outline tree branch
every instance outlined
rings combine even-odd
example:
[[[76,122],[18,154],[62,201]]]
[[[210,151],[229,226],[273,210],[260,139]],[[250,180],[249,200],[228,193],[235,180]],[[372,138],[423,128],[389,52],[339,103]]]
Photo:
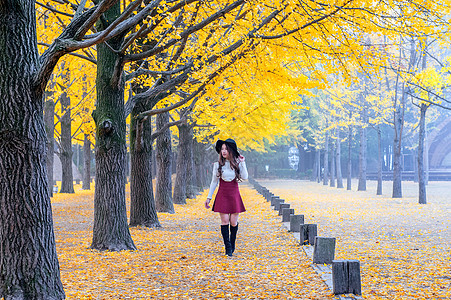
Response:
[[[128,81],[142,75],[173,75],[184,71],[192,67],[193,65],[194,64],[190,63],[184,66],[173,70],[167,71],[157,71],[141,69],[137,71],[133,72],[129,74],[125,77],[125,80]]]
[[[80,54],[74,53],[67,53],[70,55],[81,58],[90,62],[94,64],[98,64],[97,63],[96,59],[92,58],[93,57],[85,56]],[[45,43],[39,42],[38,41],[38,45],[49,47],[50,45]]]
[[[85,22],[79,27],[77,31],[73,37],[73,39],[77,41],[82,39],[82,38],[87,32],[90,28],[94,26],[95,22],[101,17],[101,15],[114,5],[118,0],[104,0],[97,6],[95,11],[91,14],[89,18],[85,20]],[[137,0],[134,2],[139,2],[138,6],[140,4],[141,0]],[[130,3],[129,7],[133,5],[135,3]],[[122,14],[121,16],[117,19],[122,19]],[[109,28],[113,26],[108,26],[108,27]],[[112,25],[115,23],[111,24]]]
[[[167,123],[157,131],[151,134],[151,139],[152,141],[156,139],[159,135],[163,134],[167,129],[173,126],[177,126],[178,125],[186,122],[187,120],[186,118],[182,118],[182,119],[175,121]]]
[[[74,34],[81,24],[83,24],[94,12],[96,8],[92,8],[77,18],[74,18],[70,24],[65,28],[63,32],[44,52],[39,59],[39,65],[37,69],[32,82],[33,86],[33,90],[36,95],[36,99],[41,99],[46,86],[55,66],[60,58],[64,55],[70,52],[66,49],[65,44],[65,39],[70,38]]]
[[[36,4],[45,8],[51,11],[56,14],[59,14],[70,17],[74,17],[74,15],[73,14],[65,13],[67,12],[60,11],[56,9],[51,6],[41,3],[37,1],[36,0]]]
[[[172,39],[168,41],[165,45],[154,47],[151,49],[138,54],[132,54],[124,56],[124,62],[129,62],[134,61],[141,60],[146,58],[157,54],[170,47],[197,31],[200,30],[215,20],[222,17],[227,13],[234,9],[244,2],[246,0],[238,0],[213,14],[205,19],[199,23],[188,28],[180,34],[181,39]]]

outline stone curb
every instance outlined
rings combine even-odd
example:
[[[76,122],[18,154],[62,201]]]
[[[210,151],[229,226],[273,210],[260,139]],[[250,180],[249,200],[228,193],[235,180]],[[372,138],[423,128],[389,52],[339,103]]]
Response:
[[[311,266],[315,271],[321,278],[327,286],[330,291],[333,292],[332,265],[326,264],[316,264],[312,263]],[[334,295],[333,299],[340,300],[352,300],[354,299],[361,300],[365,299],[361,296],[350,294],[342,294],[338,295]],[[313,257],[314,247],[310,245],[301,245],[302,250],[307,257],[309,257],[313,262]],[[291,233],[297,242],[300,243],[300,232],[290,232],[290,222],[283,222],[281,226]],[[272,207],[271,205],[271,209],[275,209]]]

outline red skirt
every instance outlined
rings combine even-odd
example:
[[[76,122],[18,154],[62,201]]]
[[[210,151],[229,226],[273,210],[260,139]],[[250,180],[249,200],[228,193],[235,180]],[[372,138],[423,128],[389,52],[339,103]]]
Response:
[[[239,190],[238,183],[235,179],[229,182],[225,181],[220,178],[219,181],[219,186],[212,209],[215,212],[231,214],[236,213],[240,213],[246,211]]]

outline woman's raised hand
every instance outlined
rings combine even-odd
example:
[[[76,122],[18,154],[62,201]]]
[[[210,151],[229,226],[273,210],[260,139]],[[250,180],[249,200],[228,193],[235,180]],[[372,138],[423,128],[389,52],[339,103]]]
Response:
[[[244,162],[245,161],[245,157],[242,155],[240,155],[239,158],[240,162]]]

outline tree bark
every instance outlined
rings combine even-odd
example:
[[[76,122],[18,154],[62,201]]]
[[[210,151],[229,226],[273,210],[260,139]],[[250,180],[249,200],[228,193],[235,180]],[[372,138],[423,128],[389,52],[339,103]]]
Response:
[[[402,141],[402,137],[404,121],[404,117],[408,88],[404,82],[402,85],[402,90],[401,101],[399,107],[397,104],[398,84],[396,83],[395,97],[394,106],[394,129],[393,162],[393,187],[392,198],[402,198],[402,166],[401,161]],[[412,37],[411,44],[409,66],[409,71],[413,69],[415,65],[417,60],[416,55],[416,48],[415,41]],[[397,78],[397,83],[400,75],[398,71]]]
[[[61,127],[61,139],[59,153],[59,157],[61,162],[62,172],[62,177],[61,188],[60,193],[74,193],[73,178],[72,159],[73,153],[71,139],[72,141],[71,130],[71,118],[70,97],[68,97],[66,91],[61,95],[60,100],[62,115],[60,119]]]
[[[84,134],[83,154],[84,158],[83,173],[83,180],[82,189],[85,190],[90,190],[91,176],[91,143],[89,139],[88,138],[88,134]]]
[[[130,226],[160,227],[156,207],[153,191],[152,174],[152,141],[151,136],[152,130],[150,118],[146,121],[139,121],[134,117],[144,109],[139,104],[132,112],[130,139],[130,159],[131,163],[130,182],[130,193],[131,198],[130,211]]]
[[[156,162],[157,166],[156,187],[156,195],[155,199],[157,212],[162,212],[175,213],[172,197],[172,180],[171,176],[172,164],[172,156],[171,135],[170,128],[168,128],[156,138]],[[156,118],[156,128],[158,132],[165,124],[169,123],[169,112],[158,114]]]
[[[125,194],[126,152],[126,119],[124,105],[124,83],[120,78],[118,84],[112,85],[115,81],[113,77],[116,73],[115,64],[118,59],[118,54],[112,51],[111,48],[116,49],[120,45],[122,38],[118,37],[108,41],[108,45],[102,44],[97,45],[97,77],[96,81],[97,97],[96,109],[93,113],[93,117],[96,124],[96,144],[95,148],[96,168],[94,206],[94,217],[93,236],[91,248],[101,250],[108,250],[115,251],[136,249],[131,237],[127,221]],[[116,4],[104,14],[106,23],[115,20],[120,14],[120,2]]]
[[[381,129],[379,124],[376,129],[377,130],[378,142],[378,157],[377,176],[377,195],[382,195],[382,149],[382,144]]]
[[[37,89],[33,81],[36,69],[39,63],[36,32],[35,1],[13,1],[2,2],[0,10],[0,90],[1,99],[0,104],[0,264],[0,298],[8,299],[42,299],[57,300],[65,298],[61,281],[54,236],[51,205],[48,189],[46,162],[47,147],[43,113],[43,93]]]
[[[320,183],[321,179],[321,156],[319,148],[317,151],[316,161],[317,163],[317,175],[318,173],[317,179],[317,183]]]
[[[186,204],[186,198],[187,198],[192,178],[191,173],[192,175],[192,149],[190,144],[192,144],[192,126],[188,124],[182,124],[177,126],[179,130],[179,140],[177,160],[176,174],[176,178],[174,186],[173,201],[177,204]]]
[[[48,191],[51,198],[53,195],[53,183],[54,181],[53,176],[54,154],[54,103],[53,99],[49,99],[45,101],[44,110],[44,118],[45,126],[47,141],[46,146],[47,144],[47,148],[46,165],[47,171]]]
[[[341,167],[341,147],[340,134],[340,130],[338,127],[337,131],[336,150],[336,164],[337,184],[337,188],[343,188],[342,172]]]
[[[420,105],[420,116],[419,133],[418,156],[418,175],[419,181],[418,179],[419,187],[419,204],[427,204],[426,191],[426,187],[424,167],[424,151],[425,129],[425,125],[426,113],[428,106],[424,103]]]
[[[418,148],[413,151],[414,159],[414,165],[413,163],[414,171],[414,183],[418,183],[418,152]]]
[[[189,126],[189,134],[186,138],[185,142],[187,147],[186,149],[188,153],[187,154],[188,159],[187,178],[187,182],[186,197],[189,199],[195,199],[199,193],[199,189],[197,188],[196,177],[198,176],[197,172],[197,168],[195,167],[194,160],[194,155],[193,151],[194,147],[194,141],[193,126]]]
[[[348,152],[347,171],[347,190],[351,190],[352,188],[352,181],[351,183],[352,175],[352,162],[351,157],[352,139],[352,127],[353,126],[349,125],[348,132]],[[351,117],[351,112],[350,114],[350,119]]]
[[[402,133],[403,121],[402,112],[403,108],[396,107],[394,113],[394,129],[393,152],[393,185],[392,198],[402,198],[402,178],[401,174],[402,170],[401,161]],[[403,99],[405,93],[403,91]]]
[[[318,150],[315,149],[315,156],[314,158],[312,172],[310,180],[311,181],[313,182],[317,180],[318,175],[317,158],[318,154]]]
[[[209,186],[209,179],[212,179],[207,176],[208,162],[206,153],[207,153],[206,145],[198,142],[194,140],[194,145],[193,149],[194,163],[196,167],[198,176],[196,176],[195,180],[197,188],[199,191],[204,189]]]
[[[328,163],[329,157],[328,159],[329,151],[329,139],[328,132],[326,132],[325,140],[325,144],[324,161],[324,170],[323,185],[328,185],[328,174],[329,170],[328,166],[329,162]]]
[[[336,154],[335,149],[333,145],[333,143],[331,143],[331,162],[330,179],[330,187],[335,187],[335,158]]]
[[[359,172],[358,191],[366,191],[366,179],[367,159],[366,155],[367,151],[367,133],[366,124],[367,120],[366,113],[366,109],[365,106],[362,110],[361,117],[362,124],[360,127],[360,138],[359,161]]]
[[[136,118],[140,113],[152,109],[157,102],[161,100],[164,95],[160,96],[136,103],[131,112],[130,149],[130,188],[131,192],[130,215],[130,226],[161,227],[158,218],[153,188],[153,179],[157,170],[156,165],[155,151],[152,151],[152,130],[151,117],[146,120]],[[136,85],[132,87],[137,94],[143,92],[146,87]]]
[[[428,133],[425,125],[424,140],[424,164],[425,180],[425,184],[427,187],[429,180],[429,150]]]

